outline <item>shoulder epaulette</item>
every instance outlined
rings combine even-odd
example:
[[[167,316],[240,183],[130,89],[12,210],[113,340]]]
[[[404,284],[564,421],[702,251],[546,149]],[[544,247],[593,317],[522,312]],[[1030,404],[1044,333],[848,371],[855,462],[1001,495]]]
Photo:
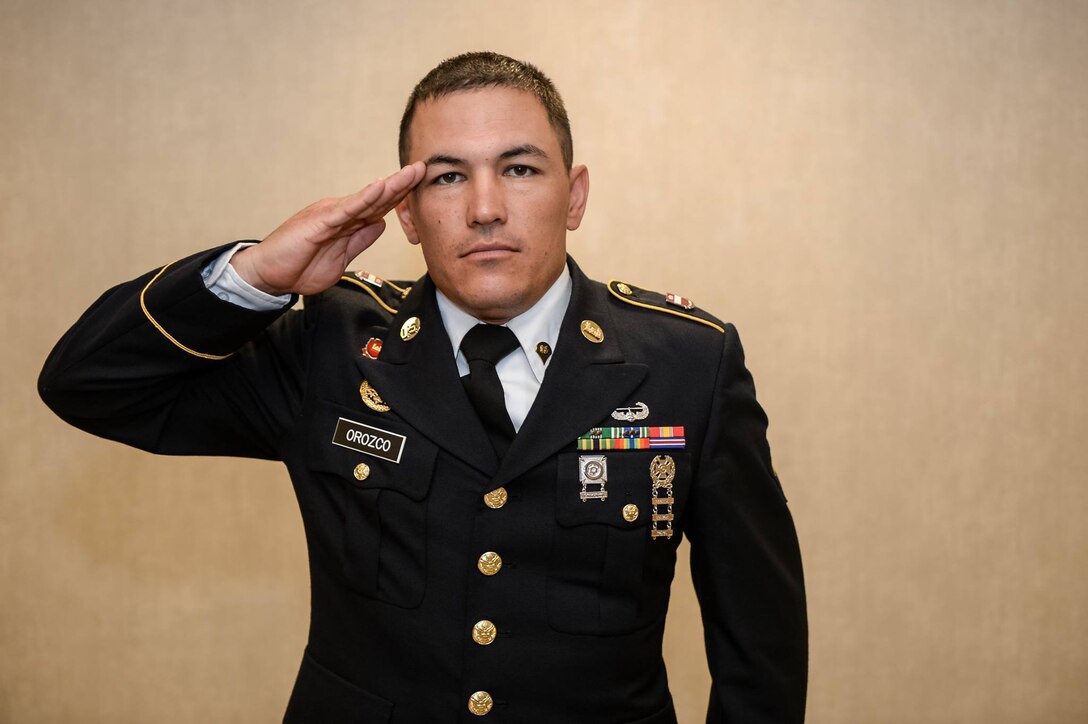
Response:
[[[724,328],[720,322],[696,307],[690,299],[671,293],[664,294],[639,288],[618,280],[610,280],[607,285],[610,295],[627,304],[687,319],[710,327],[724,334]]]
[[[411,291],[411,286],[401,286],[396,283],[386,280],[364,271],[347,271],[341,277],[338,284],[345,286],[361,289],[370,295],[389,313],[395,314],[400,303]]]

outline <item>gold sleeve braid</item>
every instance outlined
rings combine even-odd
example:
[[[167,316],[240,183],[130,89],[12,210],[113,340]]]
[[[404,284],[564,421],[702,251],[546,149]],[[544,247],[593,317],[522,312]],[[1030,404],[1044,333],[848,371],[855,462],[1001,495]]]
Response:
[[[139,298],[140,306],[148,321],[169,341],[184,352],[199,358],[211,360],[225,360],[233,354],[218,355],[200,352],[192,349],[179,341],[163,328],[161,324],[153,317],[146,305],[145,296],[147,291],[173,263],[172,262],[162,267],[141,291]]]

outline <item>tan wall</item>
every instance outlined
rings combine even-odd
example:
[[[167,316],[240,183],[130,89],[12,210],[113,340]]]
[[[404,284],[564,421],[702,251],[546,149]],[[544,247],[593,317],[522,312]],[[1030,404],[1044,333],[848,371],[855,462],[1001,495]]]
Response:
[[[0,263],[4,274],[0,529],[0,722],[267,722],[280,717],[304,641],[308,600],[302,531],[286,477],[277,465],[224,460],[155,458],[88,437],[52,418],[33,393],[33,379],[51,344],[102,288],[181,255],[231,238],[261,236],[299,206],[324,195],[347,192],[394,167],[394,128],[409,86],[438,59],[463,50],[489,48],[534,60],[558,81],[574,118],[577,156],[591,168],[593,189],[586,223],[570,246],[587,272],[684,294],[739,326],[772,424],[771,439],[802,538],[811,608],[811,723],[1050,722],[1088,721],[1088,525],[1088,334],[1088,4],[1068,0],[842,0],[701,2],[269,2],[127,0],[105,3],[8,0],[0,8]],[[700,722],[708,685],[691,585],[681,577],[670,622],[668,663],[683,723]],[[396,230],[357,265],[394,278],[421,273],[421,259]]]

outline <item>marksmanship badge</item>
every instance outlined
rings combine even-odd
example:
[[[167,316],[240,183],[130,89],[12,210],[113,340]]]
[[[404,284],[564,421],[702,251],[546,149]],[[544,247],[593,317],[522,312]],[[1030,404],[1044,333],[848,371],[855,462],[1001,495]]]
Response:
[[[580,455],[579,460],[579,477],[581,485],[580,499],[584,502],[591,499],[604,501],[609,496],[606,489],[607,481],[607,461],[605,455]]]
[[[652,483],[651,496],[651,539],[661,538],[668,539],[672,537],[673,507],[675,500],[673,496],[673,482],[676,470],[674,459],[668,455],[659,455],[654,457],[650,464],[649,471]]]

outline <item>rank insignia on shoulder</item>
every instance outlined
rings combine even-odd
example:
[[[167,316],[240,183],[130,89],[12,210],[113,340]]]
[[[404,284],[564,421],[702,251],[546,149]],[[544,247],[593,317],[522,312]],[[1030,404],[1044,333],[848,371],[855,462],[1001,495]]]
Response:
[[[364,271],[356,271],[351,274],[360,280],[368,283],[377,288],[381,288],[385,282],[382,279],[374,275]]]
[[[695,304],[689,299],[670,292],[665,295],[666,302],[680,307],[686,310],[694,308]]]
[[[345,271],[340,278],[339,283],[365,292],[383,309],[387,312],[395,315],[400,304],[410,291],[410,287],[403,287],[365,271]]]
[[[681,318],[707,326],[721,333],[726,332],[724,323],[696,307],[695,303],[689,298],[673,293],[664,294],[640,288],[621,281],[611,280],[606,287],[613,298],[628,305]]]

